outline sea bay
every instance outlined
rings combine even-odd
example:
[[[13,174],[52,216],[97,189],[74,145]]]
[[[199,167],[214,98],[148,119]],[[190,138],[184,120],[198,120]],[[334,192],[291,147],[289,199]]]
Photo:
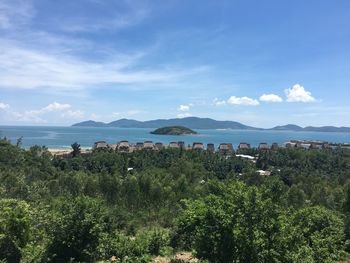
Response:
[[[187,144],[192,144],[193,142],[214,143],[216,147],[221,143],[232,143],[236,149],[240,142],[245,142],[249,143],[253,146],[257,146],[261,142],[265,142],[269,144],[276,142],[280,144],[293,139],[300,140],[318,140],[339,143],[350,143],[350,133],[320,132],[305,132],[283,131],[255,130],[196,130],[200,134],[196,135],[173,136],[167,135],[156,135],[150,134],[151,128],[133,128],[89,127],[63,127],[41,126],[0,126],[0,137],[10,139],[12,143],[16,143],[17,139],[22,137],[22,146],[26,148],[35,145],[45,146],[51,148],[70,148],[71,143],[78,142],[83,147],[91,147],[95,141],[103,140],[109,143],[116,143],[122,140],[127,140],[131,143],[142,142],[148,140],[156,142],[168,143],[172,141],[183,141]]]

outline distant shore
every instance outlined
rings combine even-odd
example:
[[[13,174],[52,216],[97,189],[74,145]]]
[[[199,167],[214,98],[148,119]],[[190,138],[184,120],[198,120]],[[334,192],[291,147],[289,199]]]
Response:
[[[48,151],[53,155],[57,155],[68,154],[72,152],[72,149],[68,147],[63,148],[63,147],[61,148],[48,148]],[[81,153],[87,153],[92,151],[92,147],[81,147]]]

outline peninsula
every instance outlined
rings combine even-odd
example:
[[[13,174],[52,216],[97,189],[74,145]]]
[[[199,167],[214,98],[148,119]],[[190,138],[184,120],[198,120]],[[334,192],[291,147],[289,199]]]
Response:
[[[167,126],[169,127],[165,127],[159,128],[149,133],[152,133],[150,134],[163,135],[192,135],[197,134],[197,132],[186,127],[182,126]]]

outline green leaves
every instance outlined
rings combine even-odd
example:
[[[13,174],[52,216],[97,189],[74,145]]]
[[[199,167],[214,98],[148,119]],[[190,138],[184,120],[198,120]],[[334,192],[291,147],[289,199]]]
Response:
[[[239,183],[231,183],[225,187],[221,187],[223,191],[220,195],[211,195],[188,203],[177,223],[176,237],[183,240],[182,244],[195,249],[198,256],[211,262],[299,262],[303,258],[312,262],[326,262],[339,259],[342,243],[344,239],[344,223],[336,213],[321,207],[310,207],[297,211],[293,214],[268,198],[264,199],[261,190],[255,187],[249,187]]]
[[[49,232],[50,240],[47,250],[47,260],[57,262],[67,262],[71,259],[79,261],[91,261],[99,256],[95,252],[98,246],[101,235],[107,231],[107,213],[102,202],[98,200],[82,196],[71,200],[59,199],[54,204],[52,217],[48,231]]]
[[[25,247],[29,240],[30,236],[30,228],[31,220],[29,206],[26,202],[22,201],[18,201],[14,199],[0,199],[0,260],[6,260],[9,262],[19,262],[22,256],[21,250]]]

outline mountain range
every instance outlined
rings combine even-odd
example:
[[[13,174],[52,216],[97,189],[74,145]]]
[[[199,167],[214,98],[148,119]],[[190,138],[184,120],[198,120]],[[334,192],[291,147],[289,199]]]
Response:
[[[241,123],[233,121],[218,121],[213,119],[207,118],[189,117],[184,118],[162,119],[144,121],[140,121],[129,119],[121,119],[108,123],[101,122],[97,122],[92,120],[85,121],[71,125],[77,127],[107,127],[130,128],[158,128],[168,126],[184,126],[193,129],[228,129],[251,130],[265,130],[288,131],[302,131],[325,132],[350,132],[350,127],[336,127],[332,126],[312,127],[314,126],[301,127],[297,125],[291,124],[281,126],[277,126],[273,128],[267,129],[259,128],[245,125]]]

